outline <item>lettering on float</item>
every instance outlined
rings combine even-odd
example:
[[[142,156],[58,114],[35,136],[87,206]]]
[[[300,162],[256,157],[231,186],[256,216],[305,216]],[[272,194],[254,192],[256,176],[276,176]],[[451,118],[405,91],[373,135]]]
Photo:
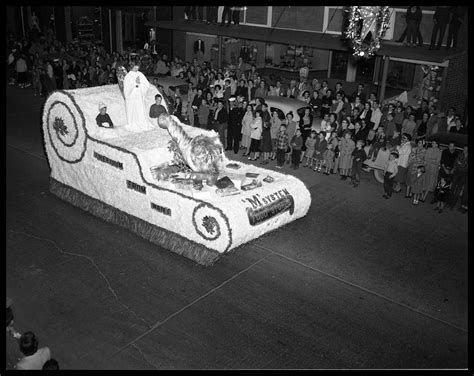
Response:
[[[252,207],[247,207],[246,210],[249,220],[250,225],[254,226],[262,223],[274,217],[287,211],[292,215],[294,212],[294,201],[293,196],[289,193],[287,189],[282,189],[278,191],[264,196],[257,193],[247,198],[241,200],[245,203],[249,203]]]

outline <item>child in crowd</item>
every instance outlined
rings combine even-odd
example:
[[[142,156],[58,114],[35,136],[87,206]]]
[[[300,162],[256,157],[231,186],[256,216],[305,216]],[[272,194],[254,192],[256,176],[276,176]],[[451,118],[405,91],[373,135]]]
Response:
[[[329,113],[325,113],[321,122],[320,129],[323,131],[327,132],[331,127],[331,123],[329,117]]]
[[[364,149],[364,140],[358,140],[356,144],[356,148],[352,151],[353,162],[352,166],[351,185],[352,183],[355,189],[360,183],[360,176],[362,168],[363,162],[368,158]]]
[[[377,132],[375,136],[374,141],[370,146],[369,148],[368,159],[372,158],[372,161],[375,161],[378,153],[380,149],[381,148],[385,146],[385,141],[386,139],[383,127],[378,126],[380,127],[377,128]]]
[[[328,143],[327,148],[327,149],[323,154],[325,169],[324,175],[330,175],[331,171],[333,168],[335,153],[333,149],[333,145]]]
[[[419,201],[419,200],[422,196],[423,192],[423,189],[425,185],[425,169],[423,165],[418,165],[416,174],[413,178],[413,182],[412,180],[411,184],[413,196],[413,205],[418,205]]]
[[[389,159],[386,167],[384,170],[384,191],[383,198],[388,199],[392,196],[393,188],[394,178],[398,172],[398,163],[397,159],[399,155],[397,151],[392,151],[389,156]]]
[[[290,145],[292,149],[292,155],[291,153],[292,163],[291,168],[296,169],[298,170],[301,157],[301,152],[303,145],[303,140],[301,130],[297,127],[295,134],[292,138],[290,144]]]
[[[439,180],[434,193],[436,205],[435,210],[436,210],[440,213],[442,213],[445,203],[449,194],[449,193],[451,186],[450,182],[447,178],[443,177]]]
[[[324,160],[324,152],[326,151],[327,147],[327,142],[325,139],[326,135],[324,131],[321,131],[318,135],[318,139],[316,143],[315,148],[314,158],[315,164],[314,171],[321,172],[322,167]]]
[[[317,134],[315,130],[311,130],[310,137],[308,137],[305,143],[306,149],[305,156],[306,162],[304,166],[305,167],[307,167],[312,168],[313,162],[313,157],[315,153],[315,146],[317,139]]]
[[[280,127],[278,135],[277,133],[276,149],[276,153],[277,163],[276,168],[282,168],[284,164],[285,160],[285,153],[286,153],[289,146],[289,139],[288,135],[286,131],[286,125],[281,123]]]

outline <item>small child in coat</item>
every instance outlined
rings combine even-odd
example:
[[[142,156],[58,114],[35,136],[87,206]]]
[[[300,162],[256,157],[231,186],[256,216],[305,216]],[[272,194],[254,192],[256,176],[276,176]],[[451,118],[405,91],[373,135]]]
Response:
[[[384,184],[383,182],[384,189],[384,193],[383,198],[388,199],[392,196],[394,179],[398,172],[398,159],[399,155],[397,151],[392,151],[389,156],[389,160],[384,170]]]
[[[353,162],[352,166],[351,185],[352,183],[355,189],[360,183],[360,176],[362,169],[363,162],[368,158],[364,149],[364,140],[358,140],[356,144],[356,148],[352,151]]]
[[[331,170],[333,169],[335,153],[333,149],[333,145],[328,143],[327,148],[327,149],[323,154],[325,169],[324,175],[330,175]]]
[[[292,159],[292,163],[291,168],[296,169],[298,170],[301,157],[301,153],[303,145],[303,140],[301,132],[302,131],[298,128],[297,127],[295,134],[292,138],[290,144],[290,145],[292,149],[291,157]]]
[[[324,152],[326,151],[327,147],[327,142],[325,138],[326,134],[323,130],[318,134],[318,138],[315,147],[315,151],[314,156],[313,158],[315,162],[315,166],[313,171],[321,172],[322,167],[324,162]]]
[[[417,171],[412,183],[413,203],[413,205],[418,205],[419,201],[419,200],[422,196],[425,184],[425,169],[423,165],[421,165],[417,167]]]
[[[315,151],[315,146],[317,139],[317,134],[315,130],[311,130],[310,137],[308,137],[305,143],[306,149],[305,156],[304,156],[306,160],[304,167],[307,167],[312,168],[313,162],[313,158]]]
[[[276,168],[282,168],[284,164],[285,160],[285,152],[286,154],[288,147],[289,149],[289,139],[288,135],[286,131],[286,125],[281,123],[279,133],[277,134],[276,149],[276,153],[277,163]]]
[[[440,213],[442,213],[444,206],[445,203],[450,191],[451,185],[448,179],[444,177],[442,177],[439,181],[435,189],[434,193],[436,205],[435,210],[436,210]]]

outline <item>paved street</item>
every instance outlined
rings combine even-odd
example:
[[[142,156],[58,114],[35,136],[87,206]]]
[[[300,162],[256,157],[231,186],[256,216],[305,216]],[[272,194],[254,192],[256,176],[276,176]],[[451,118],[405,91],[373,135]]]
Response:
[[[15,327],[21,331],[34,330],[42,346],[47,345],[62,369],[328,369],[467,368],[467,281],[467,215],[454,210],[438,214],[428,202],[415,207],[401,192],[389,200],[382,199],[383,189],[371,174],[363,173],[361,185],[356,189],[335,176],[327,176],[302,168],[296,171],[286,168],[306,183],[312,195],[312,205],[307,216],[239,248],[224,257],[211,267],[204,267],[148,242],[130,232],[101,220],[53,196],[48,190],[49,169],[42,142],[41,125],[42,98],[33,97],[31,90],[7,87],[6,178],[6,294],[14,300]]]

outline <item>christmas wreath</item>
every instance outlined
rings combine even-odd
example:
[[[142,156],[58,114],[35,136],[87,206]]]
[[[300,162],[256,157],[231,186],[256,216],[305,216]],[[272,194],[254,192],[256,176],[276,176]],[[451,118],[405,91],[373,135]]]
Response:
[[[347,38],[351,41],[354,55],[360,57],[371,58],[381,45],[381,40],[389,26],[390,14],[389,6],[350,6],[348,9],[348,25],[345,33]]]

